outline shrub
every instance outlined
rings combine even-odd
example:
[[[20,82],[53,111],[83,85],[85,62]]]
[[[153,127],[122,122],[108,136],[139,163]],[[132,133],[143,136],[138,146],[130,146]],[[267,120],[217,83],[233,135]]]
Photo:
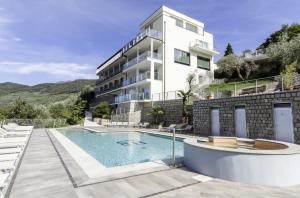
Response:
[[[110,118],[111,114],[111,108],[107,102],[101,102],[100,104],[95,107],[92,113],[93,118]]]
[[[289,65],[287,65],[281,74],[283,78],[284,87],[287,89],[293,89],[293,76],[296,72],[297,68],[297,61],[295,61]]]
[[[158,106],[153,106],[150,112],[151,116],[152,115],[154,122],[154,124],[159,124],[162,120],[162,119],[165,114],[165,112],[162,107],[157,105]]]
[[[33,106],[29,104],[24,100],[19,97],[18,97],[13,104],[9,107],[8,108],[6,117],[9,119],[35,119],[37,116],[37,114]]]

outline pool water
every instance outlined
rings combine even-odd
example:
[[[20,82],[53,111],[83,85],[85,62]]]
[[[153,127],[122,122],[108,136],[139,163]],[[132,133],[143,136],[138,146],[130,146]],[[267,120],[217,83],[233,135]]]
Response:
[[[138,132],[126,132],[104,133],[95,133],[88,130],[82,129],[60,129],[59,131],[65,136],[98,161],[106,167],[111,167],[120,166],[137,163],[147,162],[151,161],[168,159],[172,158],[172,137],[160,135]],[[176,157],[183,157],[183,139],[180,138],[176,138],[175,149],[175,153]]]

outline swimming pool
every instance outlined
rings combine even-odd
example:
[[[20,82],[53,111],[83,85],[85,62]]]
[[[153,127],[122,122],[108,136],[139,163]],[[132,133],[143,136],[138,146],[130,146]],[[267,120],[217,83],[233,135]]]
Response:
[[[168,136],[139,132],[95,133],[91,131],[83,129],[59,129],[58,131],[62,133],[66,137],[106,167],[113,167],[145,162],[168,159],[172,158],[172,138]],[[176,157],[183,157],[183,139],[179,138],[176,138],[175,151]]]

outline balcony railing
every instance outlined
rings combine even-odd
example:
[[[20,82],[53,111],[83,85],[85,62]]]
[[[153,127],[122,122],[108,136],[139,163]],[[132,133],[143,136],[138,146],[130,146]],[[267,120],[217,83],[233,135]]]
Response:
[[[123,82],[123,86],[126,86],[132,84],[148,79],[150,79],[150,71],[146,71],[148,72],[145,72],[130,78],[124,81]]]
[[[135,93],[131,94],[127,94],[115,97],[115,103],[119,103],[124,102],[135,100],[149,100],[150,98],[150,93]]]
[[[96,96],[102,94],[106,93],[115,89],[117,89],[123,86],[122,83],[120,83],[111,87],[106,88],[101,90],[97,89],[99,90],[95,90],[95,92]]]
[[[210,43],[200,40],[197,39],[195,40],[190,43],[190,47],[197,48],[212,52],[212,53],[217,54],[219,53],[214,49],[214,48],[212,44],[213,43]]]
[[[122,72],[122,66],[121,69],[114,70],[114,72],[109,74],[109,75],[103,78],[96,81],[96,85],[100,84],[105,81],[118,74]]]
[[[147,36],[152,37],[157,39],[162,40],[162,33],[156,30],[152,29],[148,29],[144,30],[144,31],[140,33],[134,38],[129,42],[122,48],[122,53],[124,53],[130,49],[134,46],[140,41]]]
[[[122,66],[123,70],[125,70],[140,62],[141,62],[148,58],[151,58],[151,52],[149,51],[147,51],[143,53],[127,62]],[[161,54],[157,53],[152,52],[154,53],[152,53],[152,58],[156,59],[161,60]]]

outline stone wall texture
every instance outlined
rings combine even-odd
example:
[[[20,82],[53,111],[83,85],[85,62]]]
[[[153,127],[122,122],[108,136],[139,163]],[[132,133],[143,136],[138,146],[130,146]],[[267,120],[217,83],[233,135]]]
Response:
[[[273,108],[275,103],[291,103],[293,115],[294,137],[296,143],[300,144],[300,90],[296,91],[291,91],[278,93],[264,94],[227,98],[195,101],[193,105],[193,117],[194,133],[205,136],[211,135],[211,121],[210,114],[212,108],[218,108],[220,113],[220,135],[225,136],[235,136],[234,113],[235,106],[244,104],[246,112],[247,132],[248,137],[253,139],[258,138],[275,139],[273,116]]]

